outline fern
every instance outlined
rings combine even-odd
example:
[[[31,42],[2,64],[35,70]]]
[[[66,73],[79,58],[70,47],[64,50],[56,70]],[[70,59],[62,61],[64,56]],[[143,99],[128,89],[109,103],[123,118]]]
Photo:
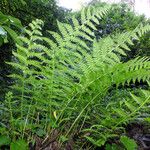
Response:
[[[134,121],[143,116],[142,115],[143,110],[146,110],[150,103],[150,91],[145,90],[141,90],[141,97],[139,97],[131,93],[131,97],[126,100],[123,99],[120,103],[120,104],[117,102],[112,103],[110,101],[106,107],[101,109],[106,109],[107,111],[100,110],[99,114],[99,119],[95,118],[98,120],[99,120],[99,124],[91,126],[91,128],[90,129],[86,129],[83,131],[93,133],[95,134],[93,134],[95,138],[89,137],[85,137],[89,140],[94,144],[98,146],[100,146],[104,144],[107,140],[109,138],[111,138],[119,136],[120,132],[125,130],[123,126],[124,125],[128,124],[130,121]],[[114,133],[118,133],[119,134],[114,134]],[[95,139],[98,138],[97,140]]]
[[[146,98],[145,103],[136,103],[132,106],[129,101],[123,102],[124,106],[114,110],[115,107],[110,105],[108,110],[102,102],[108,91],[113,85],[119,86],[120,84],[124,85],[128,83],[142,80],[145,81],[149,80],[150,76],[150,63],[148,58],[136,58],[128,62],[121,62],[121,55],[126,55],[126,51],[131,49],[127,48],[132,42],[133,38],[138,40],[140,36],[150,30],[150,25],[145,26],[139,25],[135,30],[110,36],[97,40],[95,39],[94,30],[96,30],[96,24],[99,24],[102,17],[111,9],[110,5],[100,9],[89,7],[87,10],[83,9],[81,15],[81,19],[79,20],[74,17],[72,19],[72,24],[65,24],[58,21],[59,33],[49,31],[52,37],[51,39],[47,37],[43,37],[41,31],[42,21],[40,20],[33,21],[30,25],[30,29],[26,29],[26,35],[19,38],[22,42],[13,53],[15,61],[7,63],[9,64],[19,72],[9,75],[16,80],[12,87],[13,95],[13,101],[17,101],[17,105],[15,119],[21,122],[19,133],[22,137],[26,136],[28,132],[31,132],[31,138],[32,136],[32,131],[41,128],[49,133],[53,131],[54,128],[59,127],[66,138],[72,131],[77,132],[79,127],[78,124],[81,125],[79,132],[84,128],[86,124],[91,127],[89,131],[93,131],[95,135],[100,134],[100,140],[95,144],[99,145],[104,144],[108,137],[116,136],[112,130],[122,129],[120,125],[131,120],[135,114],[150,100]],[[107,131],[106,136],[98,130],[103,128]],[[112,111],[115,116],[114,121],[111,115]],[[91,137],[87,137],[91,141],[96,141]],[[120,110],[127,109],[127,113]],[[135,108],[136,112],[132,111],[132,107]],[[117,126],[116,121],[121,123]],[[91,118],[94,117],[94,121],[88,121],[93,119]],[[108,119],[105,119],[107,113]],[[128,116],[128,118],[123,118]]]

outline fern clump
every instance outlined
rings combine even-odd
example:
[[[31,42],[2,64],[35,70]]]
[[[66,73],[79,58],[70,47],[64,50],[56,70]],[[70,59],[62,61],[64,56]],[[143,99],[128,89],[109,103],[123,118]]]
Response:
[[[72,24],[65,24],[58,21],[59,33],[49,31],[52,39],[42,36],[41,29],[43,22],[40,20],[33,21],[30,25],[30,29],[25,29],[26,35],[19,38],[22,42],[13,53],[15,61],[7,63],[17,70],[17,73],[11,74],[10,77],[14,78],[15,82],[12,87],[12,93],[10,107],[6,109],[11,110],[11,121],[13,118],[13,126],[10,127],[15,131],[12,136],[16,138],[21,135],[23,139],[27,137],[28,143],[33,139],[35,134],[46,137],[43,143],[44,144],[56,129],[60,133],[56,135],[56,141],[59,141],[59,145],[76,135],[81,135],[81,137],[85,137],[94,144],[98,146],[104,145],[108,138],[116,136],[119,130],[122,130],[122,125],[127,123],[137,117],[139,112],[146,107],[149,102],[149,94],[145,94],[143,100],[131,94],[132,102],[130,100],[122,101],[120,106],[119,103],[113,104],[109,103],[107,107],[104,103],[104,99],[108,92],[114,85],[117,86],[143,81],[147,82],[150,78],[150,65],[149,58],[146,57],[142,58],[139,57],[127,62],[121,62],[121,55],[126,56],[126,51],[130,51],[128,45],[133,44],[132,40],[134,39],[138,40],[140,36],[141,36],[150,30],[150,25],[143,26],[141,23],[135,30],[105,37],[98,40],[95,37],[94,32],[102,17],[106,15],[109,10],[112,9],[109,5],[100,9],[91,7],[82,10],[80,21],[74,17],[72,19]]]

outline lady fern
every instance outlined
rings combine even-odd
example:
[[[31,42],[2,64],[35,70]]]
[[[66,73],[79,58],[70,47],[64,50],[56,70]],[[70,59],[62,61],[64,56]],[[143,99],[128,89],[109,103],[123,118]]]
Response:
[[[27,133],[33,136],[33,130],[41,129],[47,132],[48,135],[56,128],[67,136],[72,132],[77,132],[76,129],[78,129],[81,124],[80,131],[87,125],[94,134],[99,133],[98,128],[102,127],[108,129],[104,139],[103,141],[104,136],[99,139],[100,143],[99,145],[104,144],[107,138],[112,137],[113,133],[113,127],[119,127],[111,122],[101,123],[106,121],[104,120],[105,112],[110,118],[114,106],[110,110],[106,110],[102,102],[108,91],[112,86],[116,85],[116,87],[123,84],[142,80],[145,81],[149,80],[150,76],[150,63],[148,58],[136,58],[128,62],[121,62],[121,55],[126,55],[126,51],[131,49],[127,46],[134,43],[131,41],[134,39],[138,40],[143,34],[150,30],[150,25],[145,26],[139,25],[136,29],[132,31],[109,36],[98,40],[95,39],[94,31],[102,18],[111,9],[110,5],[105,7],[100,9],[96,9],[90,6],[87,10],[83,9],[81,15],[81,19],[79,20],[74,17],[72,19],[71,24],[65,24],[58,21],[57,23],[60,31],[59,33],[49,32],[53,38],[43,37],[41,31],[41,26],[43,22],[39,20],[34,21],[29,25],[31,29],[26,29],[26,35],[18,38],[22,41],[21,45],[17,45],[17,51],[12,52],[16,61],[8,63],[19,72],[9,75],[16,80],[12,87],[13,95],[14,95],[13,100],[18,102],[16,103],[17,108],[14,112],[16,119],[21,122],[19,133],[24,137]],[[114,111],[116,116],[121,116],[121,115]],[[94,120],[89,122],[96,113]],[[93,138],[88,137],[92,142]],[[138,109],[139,105],[134,106]],[[106,127],[110,124],[111,128]],[[92,130],[93,126],[97,129]],[[99,111],[100,108],[103,112]],[[126,102],[126,108],[128,102]],[[148,99],[146,103],[150,100]],[[103,117],[101,121],[101,116]]]
[[[120,131],[124,133],[125,131],[123,130],[125,130],[123,126],[127,124],[131,121],[138,120],[138,118],[142,117],[143,110],[146,111],[150,103],[150,91],[144,90],[142,90],[140,91],[141,97],[139,97],[131,93],[131,97],[126,100],[127,99],[122,99],[122,101],[118,102],[110,102],[106,105],[108,106],[102,106],[104,107],[99,106],[102,110],[97,111],[98,114],[94,114],[96,115],[92,117],[99,122],[98,123],[93,125],[88,129],[82,130],[85,132],[89,132],[93,133],[93,137],[89,137],[87,136],[85,137],[95,145],[100,146],[104,144],[107,140],[109,138],[118,137],[120,132]],[[95,118],[95,116],[100,116],[97,118]]]

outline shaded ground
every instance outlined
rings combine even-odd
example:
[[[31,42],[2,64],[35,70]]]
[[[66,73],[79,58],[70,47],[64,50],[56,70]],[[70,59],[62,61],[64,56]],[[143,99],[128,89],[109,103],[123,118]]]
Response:
[[[132,124],[128,126],[127,129],[127,135],[132,138],[136,141],[137,141],[138,146],[138,150],[150,150],[150,127],[149,127],[145,125],[145,126],[141,124]]]

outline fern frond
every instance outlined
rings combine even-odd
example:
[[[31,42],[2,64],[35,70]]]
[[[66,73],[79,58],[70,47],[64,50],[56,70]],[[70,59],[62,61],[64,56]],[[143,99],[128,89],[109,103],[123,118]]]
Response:
[[[114,66],[113,74],[112,78],[113,77],[114,84],[118,85],[122,83],[123,85],[127,82],[128,83],[130,83],[132,80],[134,84],[136,80],[140,82],[142,80],[144,81],[149,80],[150,76],[150,63],[149,58],[136,58],[132,60],[122,64],[118,64],[115,68]]]
[[[127,124],[128,123],[132,120],[133,121],[139,118],[143,109],[150,104],[150,91],[141,90],[141,97],[138,97],[132,93],[130,99],[126,100],[122,100],[123,102],[120,106],[116,103],[119,103],[117,102],[113,104],[108,104],[108,107],[106,107],[107,112],[106,110],[103,114],[101,111],[101,115],[99,120],[99,124],[95,125],[95,128],[93,125],[90,129],[82,130],[85,132],[87,132],[94,133],[93,137],[85,137],[89,140],[94,144],[98,146],[102,146],[106,141],[108,138],[112,138],[115,136],[120,136],[118,135],[114,135],[114,132],[119,134],[121,130],[121,132],[124,130],[122,126],[123,124]],[[99,143],[99,137],[103,143]],[[92,130],[93,128],[94,127],[95,130]],[[147,94],[144,93],[146,92]],[[98,136],[98,140],[97,138]],[[91,140],[92,138],[92,142]]]
[[[9,76],[15,79],[15,83],[12,87],[16,95],[12,99],[18,101],[18,109],[20,109],[20,113],[15,119],[20,119],[24,120],[30,115],[30,121],[36,124],[37,113],[41,118],[46,120],[45,129],[49,130],[53,128],[52,123],[54,122],[58,125],[63,124],[68,117],[71,118],[68,124],[69,128],[66,135],[67,135],[75,128],[77,123],[82,124],[83,128],[85,123],[91,127],[89,131],[93,131],[96,129],[95,133],[100,135],[100,139],[95,144],[104,144],[107,138],[116,136],[112,130],[123,130],[121,124],[125,124],[127,123],[138,115],[141,109],[149,103],[149,96],[145,94],[146,100],[137,99],[137,97],[132,95],[132,101],[127,100],[123,100],[121,104],[111,103],[106,107],[106,103],[102,103],[103,99],[113,85],[117,85],[138,81],[142,80],[145,81],[150,81],[150,63],[149,58],[136,58],[127,62],[121,62],[121,55],[126,55],[126,51],[130,51],[129,46],[133,44],[133,39],[137,39],[145,33],[150,30],[150,26],[138,26],[135,30],[111,36],[96,40],[94,33],[94,31],[101,18],[109,11],[110,6],[99,9],[91,7],[82,10],[80,21],[74,17],[72,19],[72,24],[68,25],[57,21],[59,32],[49,32],[51,35],[51,39],[42,36],[41,27],[43,22],[38,20],[34,21],[29,25],[30,29],[25,29],[26,35],[19,38],[23,42],[17,46],[17,51],[13,52],[13,56],[15,57],[15,61],[7,64],[9,64],[18,71]],[[58,112],[58,116],[57,118],[53,116],[53,112],[57,110]],[[90,118],[86,117],[90,113],[94,119],[94,124]],[[104,131],[109,131],[103,135]],[[92,138],[87,138],[94,142]],[[66,131],[62,126],[62,130]],[[101,138],[104,141],[101,143]],[[29,114],[26,113],[28,109]],[[32,108],[30,111],[29,106]]]

